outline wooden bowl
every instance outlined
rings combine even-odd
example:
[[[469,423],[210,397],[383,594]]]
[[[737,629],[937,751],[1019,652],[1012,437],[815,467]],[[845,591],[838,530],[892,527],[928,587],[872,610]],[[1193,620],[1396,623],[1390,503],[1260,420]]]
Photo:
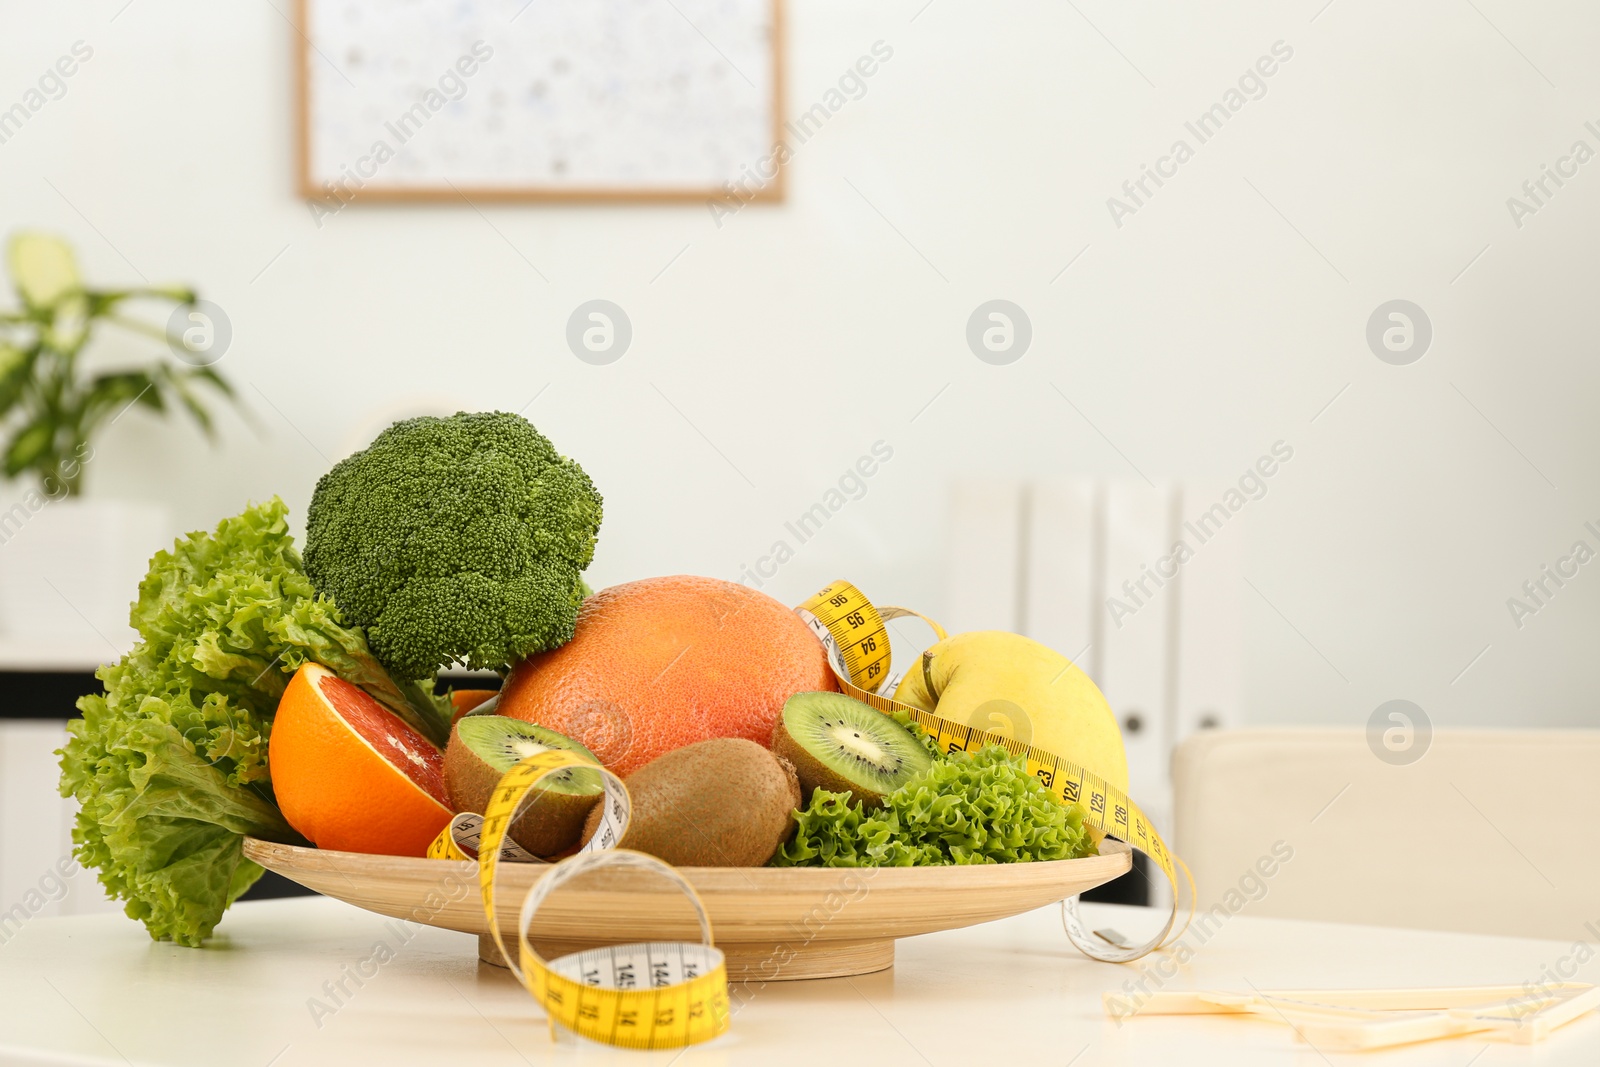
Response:
[[[1108,882],[1131,869],[1130,847],[1108,838],[1096,857],[1048,862],[916,868],[679,868],[699,895],[709,915],[716,944],[726,954],[730,980],[788,980],[860,974],[892,967],[896,938],[968,926],[1033,910]],[[479,935],[480,959],[505,966],[486,926],[474,863],[359,854],[283,845],[247,837],[243,854],[266,868],[321,893],[383,915]],[[680,890],[658,877],[634,870],[602,869],[583,875],[551,894],[535,917],[530,937],[544,958],[602,945],[656,940],[697,941],[701,938],[692,905]],[[504,864],[497,885],[497,914],[503,938],[514,946],[517,913],[528,890],[547,867],[533,864]]]

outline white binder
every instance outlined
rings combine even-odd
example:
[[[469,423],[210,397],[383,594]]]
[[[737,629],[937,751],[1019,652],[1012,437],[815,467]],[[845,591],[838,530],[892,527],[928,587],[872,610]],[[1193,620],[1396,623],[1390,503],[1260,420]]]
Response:
[[[1145,483],[1113,482],[1106,486],[1104,517],[1104,600],[1100,606],[1103,647],[1097,681],[1119,719],[1129,763],[1130,793],[1163,833],[1170,832],[1170,782],[1168,765],[1173,700],[1171,651],[1177,617],[1173,611],[1179,568],[1164,567],[1173,546],[1174,494],[1166,487],[1153,488]]]
[[[1091,679],[1099,675],[1100,646],[1098,606],[1101,600],[1098,544],[1100,495],[1093,482],[1079,481],[1036,484],[1023,499],[1026,579],[1021,585],[1022,624],[1018,631],[1071,658]]]
[[[1019,591],[1025,578],[1021,565],[1021,487],[1012,481],[974,480],[957,483],[951,490],[946,601],[940,621],[952,634],[977,630],[1019,631]]]
[[[1178,601],[1179,623],[1176,629],[1176,702],[1173,747],[1198,730],[1240,726],[1242,654],[1242,584],[1243,530],[1227,527],[1216,531],[1203,543],[1193,529],[1180,530],[1195,554],[1182,568]],[[1201,504],[1186,501],[1182,513],[1192,520]]]

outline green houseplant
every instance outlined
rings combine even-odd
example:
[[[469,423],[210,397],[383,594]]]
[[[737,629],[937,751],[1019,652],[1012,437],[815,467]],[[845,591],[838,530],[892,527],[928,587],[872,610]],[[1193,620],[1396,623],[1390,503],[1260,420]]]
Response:
[[[226,318],[187,287],[91,288],[83,282],[70,246],[56,236],[20,232],[8,242],[6,262],[17,297],[13,307],[0,306],[0,480],[26,483],[0,501],[0,640],[49,651],[51,655],[100,656],[106,646],[128,641],[128,592],[136,588],[152,550],[175,533],[161,500],[82,496],[86,470],[94,459],[93,440],[135,405],[163,415],[182,406],[209,437],[214,427],[207,401],[234,395],[227,381],[211,366],[224,352],[228,338]],[[105,324],[147,335],[170,351],[134,365],[100,369],[84,359],[86,349]],[[155,325],[129,314],[129,305],[154,303],[166,313],[166,323]]]
[[[124,315],[128,301],[152,299],[193,308],[199,303],[194,290],[182,286],[92,290],[82,282],[71,247],[53,235],[23,232],[9,241],[7,262],[18,299],[18,308],[0,313],[0,470],[8,480],[33,475],[49,499],[76,497],[82,492],[85,465],[92,456],[91,438],[134,404],[164,414],[181,405],[209,438],[214,422],[199,386],[232,399],[232,389],[203,353],[189,363],[162,359],[142,365],[87,373],[80,357],[101,324],[111,324],[159,338],[178,352],[185,342],[168,330]]]

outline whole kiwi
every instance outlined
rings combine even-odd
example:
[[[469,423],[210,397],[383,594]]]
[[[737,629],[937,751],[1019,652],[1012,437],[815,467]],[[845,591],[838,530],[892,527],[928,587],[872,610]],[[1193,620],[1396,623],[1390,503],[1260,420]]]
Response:
[[[762,866],[795,831],[794,810],[800,805],[800,788],[793,766],[752,741],[738,738],[714,738],[675,749],[656,758],[624,779],[632,801],[631,819],[619,847],[646,852],[676,866]],[[585,841],[597,830],[603,806],[598,806],[588,814],[584,832]]]

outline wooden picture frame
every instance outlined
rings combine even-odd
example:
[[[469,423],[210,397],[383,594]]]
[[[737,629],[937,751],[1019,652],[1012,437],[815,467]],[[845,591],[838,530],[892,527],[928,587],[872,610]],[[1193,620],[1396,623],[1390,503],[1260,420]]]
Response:
[[[465,184],[445,179],[443,185],[367,184],[353,191],[343,186],[337,196],[313,174],[313,125],[315,114],[311,68],[317,48],[312,38],[311,4],[338,0],[294,0],[294,78],[296,90],[296,187],[299,198],[313,202],[367,203],[488,202],[694,203],[782,203],[786,194],[786,152],[780,150],[783,139],[785,84],[785,0],[765,0],[770,12],[770,60],[769,155],[774,175],[758,188],[742,190],[736,198],[724,184],[691,187],[632,185],[571,186],[530,184]],[[726,181],[733,181],[739,175],[729,174]]]

